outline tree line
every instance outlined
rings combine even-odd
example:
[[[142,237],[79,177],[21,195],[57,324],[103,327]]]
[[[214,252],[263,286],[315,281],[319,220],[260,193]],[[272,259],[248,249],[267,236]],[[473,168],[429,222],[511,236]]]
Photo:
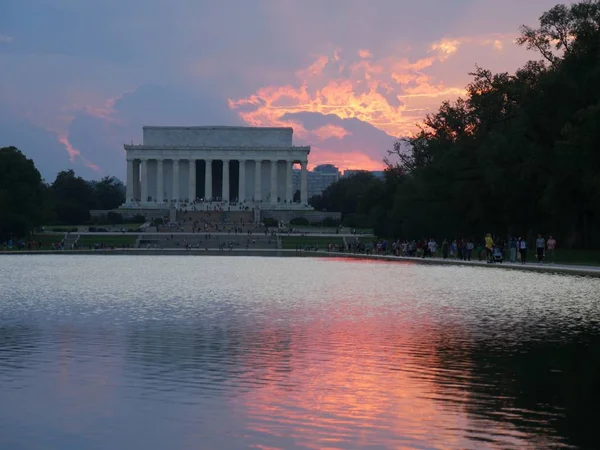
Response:
[[[115,208],[125,202],[125,188],[122,182],[113,177],[105,177],[98,181],[87,181],[75,175],[73,170],[60,171],[53,183],[49,184],[43,180],[33,161],[25,156],[20,150],[14,147],[0,148],[0,238],[16,237],[26,237],[29,232],[44,225],[54,224],[63,225],[75,225],[88,223],[90,219],[90,210],[97,209],[106,210]]]
[[[495,73],[477,66],[464,97],[452,102],[444,102],[436,113],[427,115],[415,136],[397,141],[385,161],[387,166],[385,178],[382,182],[365,173],[336,182],[310,202],[317,208],[342,211],[345,222],[352,226],[373,226],[378,235],[391,238],[450,237],[480,237],[485,233],[530,237],[540,233],[554,235],[563,246],[600,249],[600,2],[588,0],[567,6],[558,5],[543,14],[537,28],[523,26],[517,44],[537,52],[538,60],[530,61],[514,73]]]

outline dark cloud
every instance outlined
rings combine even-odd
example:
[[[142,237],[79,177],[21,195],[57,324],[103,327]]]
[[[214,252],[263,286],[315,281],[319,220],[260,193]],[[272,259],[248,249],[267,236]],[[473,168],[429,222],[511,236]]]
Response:
[[[381,161],[386,155],[387,150],[391,149],[396,138],[375,127],[368,123],[355,118],[347,119],[342,119],[335,115],[324,115],[319,113],[303,112],[301,113],[293,113],[284,115],[284,120],[292,120],[300,122],[304,126],[307,131],[316,132],[320,128],[330,125],[337,126],[342,128],[349,133],[340,139],[336,137],[330,137],[321,141],[315,134],[311,134],[307,141],[312,145],[319,147],[325,147],[329,151],[341,153],[358,152],[368,155],[372,159],[376,161]]]
[[[134,125],[198,125],[207,124],[241,125],[240,117],[228,107],[226,99],[220,98],[212,94],[186,90],[185,88],[146,85],[137,89],[132,93],[126,94],[116,102],[115,108],[119,115],[129,122],[135,122]]]

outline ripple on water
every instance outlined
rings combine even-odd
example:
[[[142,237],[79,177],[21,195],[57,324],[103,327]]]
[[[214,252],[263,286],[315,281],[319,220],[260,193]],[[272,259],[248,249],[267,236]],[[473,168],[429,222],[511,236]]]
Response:
[[[0,408],[0,448],[117,448],[127,441],[130,448],[457,448],[503,448],[594,447],[596,441],[587,411],[599,400],[595,382],[600,359],[599,304],[600,280],[526,272],[336,259],[224,257],[64,256],[10,256],[0,259]]]

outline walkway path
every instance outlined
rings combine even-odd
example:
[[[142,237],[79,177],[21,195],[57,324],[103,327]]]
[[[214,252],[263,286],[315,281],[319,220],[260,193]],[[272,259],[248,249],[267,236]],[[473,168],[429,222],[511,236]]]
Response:
[[[472,266],[486,268],[494,268],[530,271],[546,273],[562,273],[567,274],[600,277],[600,266],[584,265],[556,264],[547,263],[543,264],[532,262],[527,264],[513,263],[508,262],[488,264],[486,261],[465,261],[453,259],[431,258],[403,257],[399,257],[391,255],[368,255],[345,253],[331,253],[308,251],[306,253],[322,256],[337,256],[352,258],[403,262],[401,261],[428,264],[442,264],[464,266]]]

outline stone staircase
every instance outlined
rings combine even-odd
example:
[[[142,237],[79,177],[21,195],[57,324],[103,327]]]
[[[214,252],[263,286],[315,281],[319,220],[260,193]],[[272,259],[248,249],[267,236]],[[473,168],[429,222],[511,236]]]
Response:
[[[174,234],[172,238],[168,235],[139,236],[138,248],[167,248],[184,249],[187,244],[194,248],[215,250],[223,247],[228,251],[230,244],[233,249],[239,248],[246,249],[277,249],[279,244],[277,236],[258,234],[249,235],[245,234],[221,234],[217,235],[211,234],[209,238],[206,238],[206,234],[200,233],[192,235],[186,235]]]
[[[63,247],[65,250],[74,249],[80,237],[80,235],[79,234],[75,234],[67,233],[63,239]]]
[[[255,233],[263,229],[261,225],[253,220],[253,215],[251,211],[178,211],[177,221],[180,225],[179,230],[188,233],[192,232],[194,227],[194,223],[198,224],[200,233],[207,232],[211,233],[216,232],[226,232],[233,233],[234,228],[241,229],[242,234],[250,231]],[[170,228],[164,227],[159,231],[169,232]],[[207,225],[206,231],[204,226]]]

